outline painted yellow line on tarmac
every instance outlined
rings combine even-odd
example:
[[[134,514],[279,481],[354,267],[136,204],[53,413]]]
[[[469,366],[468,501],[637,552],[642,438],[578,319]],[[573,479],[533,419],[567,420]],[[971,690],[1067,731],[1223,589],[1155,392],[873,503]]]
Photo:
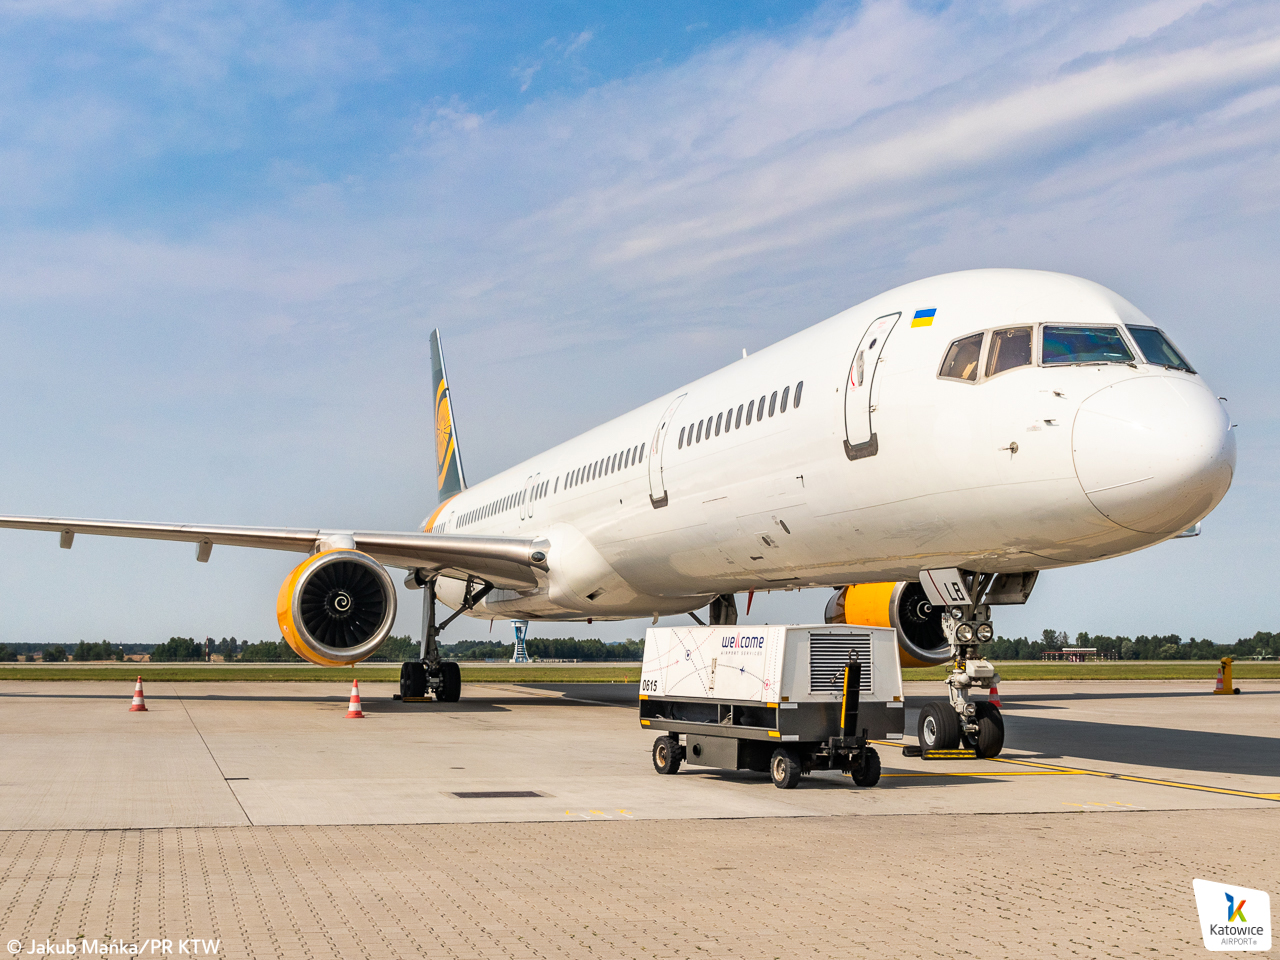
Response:
[[[1014,776],[1065,776],[1078,775],[1077,771],[1062,770],[1058,771],[1048,770],[1044,771],[936,771],[926,771],[903,773],[883,773],[881,778],[898,777],[913,777],[917,778],[942,777],[975,777],[1002,778]]]
[[[988,758],[989,762],[1037,767],[1035,771],[1010,771],[1005,773],[957,771],[926,771],[907,773],[885,773],[882,777],[929,777],[974,776],[999,777],[1024,775],[1080,775],[1127,781],[1201,792],[1206,792],[1252,799],[1280,802],[1280,793],[1261,793],[1129,775],[1041,763],[1033,761],[999,757]],[[899,743],[872,741],[883,746],[901,746]]]
[[[1018,760],[1010,758],[991,758],[996,762],[1031,766],[1098,777],[1128,781],[1189,790],[1273,801],[1280,801],[1280,794],[1243,791],[1182,782],[1089,770],[1061,767],[1024,760]]]

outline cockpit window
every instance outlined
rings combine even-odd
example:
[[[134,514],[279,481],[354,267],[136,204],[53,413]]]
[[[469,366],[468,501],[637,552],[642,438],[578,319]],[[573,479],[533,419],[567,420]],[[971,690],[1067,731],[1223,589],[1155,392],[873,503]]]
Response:
[[[1047,324],[1043,329],[1043,360],[1044,364],[1108,363],[1132,363],[1134,359],[1116,327],[1053,326]]]
[[[1126,326],[1147,362],[1191,373],[1195,372],[1159,329],[1153,327],[1129,325]]]
[[[979,333],[954,341],[950,346],[944,359],[940,373],[940,377],[969,381],[977,381],[978,367],[984,334]]]
[[[993,334],[988,356],[985,375],[989,377],[1013,368],[1032,364],[1032,328],[1028,326],[996,330]]]

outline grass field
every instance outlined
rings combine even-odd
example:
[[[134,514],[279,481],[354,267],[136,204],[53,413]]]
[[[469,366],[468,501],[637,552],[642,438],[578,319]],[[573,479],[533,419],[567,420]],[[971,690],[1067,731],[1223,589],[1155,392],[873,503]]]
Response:
[[[0,680],[80,681],[89,680],[132,681],[141,674],[145,682],[282,681],[326,682],[350,680],[354,677],[367,682],[399,682],[400,664],[348,667],[322,667],[306,664],[131,664],[87,663],[62,665],[0,664]],[[488,682],[501,683],[524,682],[639,682],[639,666],[551,665],[547,666],[471,665],[463,663],[461,667],[462,679],[466,683]]]
[[[26,664],[0,664],[0,680],[92,680],[129,681],[141,674],[148,681],[184,682],[199,681],[299,681],[323,682],[344,681],[354,677],[371,682],[398,682],[399,664],[363,665],[357,669],[320,667],[303,664],[240,665],[236,664],[99,664],[52,665]],[[1001,677],[1006,680],[1212,680],[1216,675],[1218,662],[1115,662],[1074,664],[1059,662],[1015,661],[995,664]],[[501,664],[461,664],[462,680],[469,683],[557,682],[638,682],[640,669],[637,665],[623,666],[583,664],[514,666]],[[1233,667],[1234,680],[1280,679],[1280,662],[1236,662]],[[947,666],[903,670],[903,680],[929,680],[945,678]]]
[[[1218,662],[1185,661],[1117,661],[1093,663],[1076,663],[1029,661],[994,662],[999,675],[1006,680],[1184,680],[1216,678]],[[1233,664],[1233,679],[1280,679],[1280,662],[1237,662]],[[904,680],[928,680],[945,678],[949,668],[947,665],[929,668],[902,670]]]

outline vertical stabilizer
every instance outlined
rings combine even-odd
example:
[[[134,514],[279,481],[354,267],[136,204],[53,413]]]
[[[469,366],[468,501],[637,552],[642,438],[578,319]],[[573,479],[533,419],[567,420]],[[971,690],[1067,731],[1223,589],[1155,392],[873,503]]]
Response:
[[[462,491],[466,486],[451,403],[439,333],[438,329],[433,331],[430,338],[434,399],[434,416],[438,501],[442,503]]]

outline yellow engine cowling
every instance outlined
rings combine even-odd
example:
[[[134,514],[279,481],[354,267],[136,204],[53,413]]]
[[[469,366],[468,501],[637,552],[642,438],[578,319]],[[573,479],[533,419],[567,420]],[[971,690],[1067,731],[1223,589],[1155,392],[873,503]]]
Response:
[[[384,567],[370,556],[356,550],[338,549],[317,553],[296,567],[284,581],[277,598],[277,618],[283,637],[298,655],[315,664],[330,666],[342,666],[356,663],[373,654],[389,635],[396,616],[396,592],[393,582]]]
[[[931,605],[918,581],[864,584],[843,587],[836,591],[827,603],[825,619],[827,623],[842,623],[894,628],[897,633],[901,664],[905,667],[924,667],[945,663],[951,659],[950,649],[941,625],[942,610]]]

